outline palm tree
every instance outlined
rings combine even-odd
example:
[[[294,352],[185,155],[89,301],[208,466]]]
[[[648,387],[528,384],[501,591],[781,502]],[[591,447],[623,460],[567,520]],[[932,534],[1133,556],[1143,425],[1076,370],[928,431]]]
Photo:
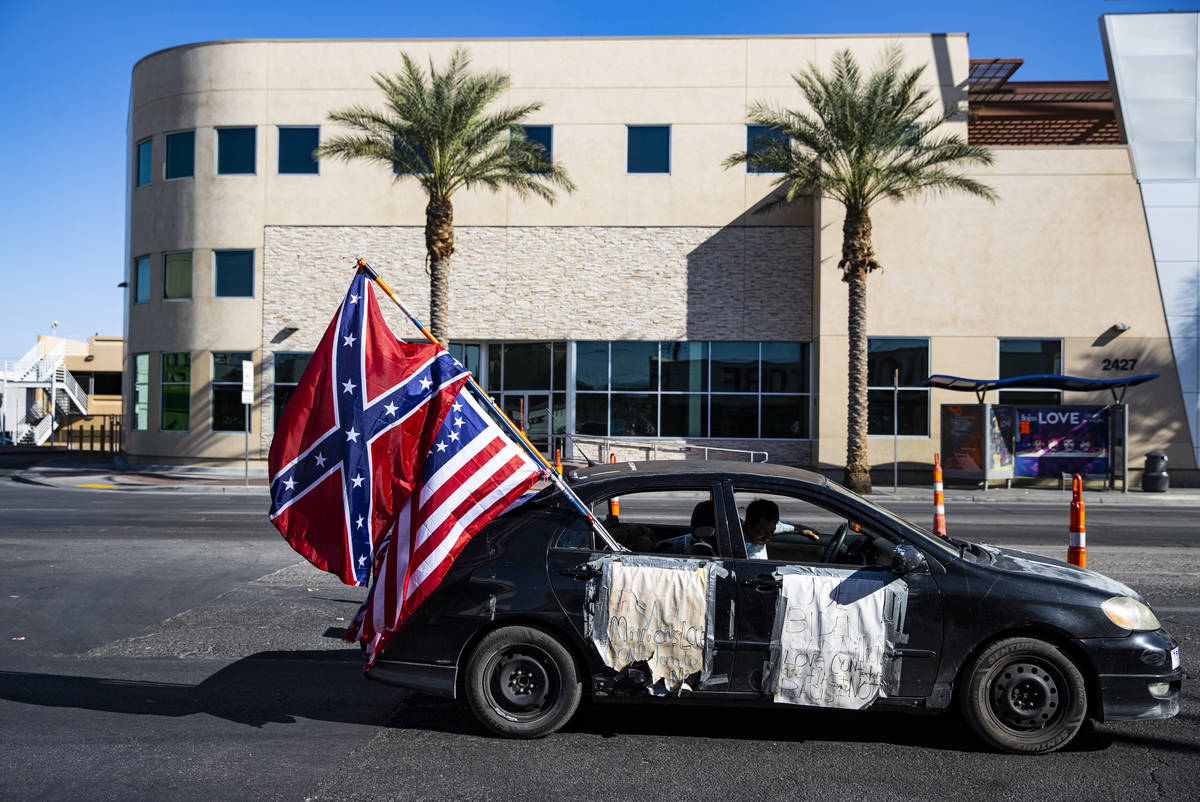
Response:
[[[460,47],[441,71],[430,61],[428,75],[408,54],[403,54],[404,71],[394,75],[378,74],[372,78],[386,98],[382,111],[359,105],[330,112],[328,118],[350,129],[350,133],[330,137],[317,149],[315,156],[375,161],[390,167],[395,181],[413,177],[427,193],[425,237],[430,279],[430,331],[445,344],[449,330],[448,310],[451,258],[454,251],[453,207],[451,199],[455,191],[486,187],[494,192],[509,187],[522,197],[534,195],[554,204],[556,187],[571,193],[575,188],[562,167],[551,162],[543,146],[527,138],[521,123],[542,104],[535,102],[487,113],[487,107],[509,88],[510,78],[501,72],[472,73],[469,54]]]
[[[845,208],[842,253],[838,266],[849,290],[848,429],[844,484],[859,493],[871,489],[867,445],[866,277],[880,267],[873,249],[870,210],[880,200],[903,201],[925,193],[961,192],[995,201],[996,195],[990,187],[959,172],[965,167],[992,164],[990,150],[969,144],[956,133],[937,133],[937,129],[960,113],[959,107],[948,107],[939,115],[928,116],[935,103],[927,89],[918,86],[924,66],[905,71],[899,48],[890,48],[875,71],[864,77],[849,50],[836,53],[828,76],[812,64],[793,78],[810,110],[780,109],[757,101],[748,109],[748,119],[774,135],[757,140],[749,150],[731,155],[723,162],[726,168],[745,163],[753,171],[779,173],[774,185],[784,190],[758,212],[801,198],[824,198],[840,202]]]

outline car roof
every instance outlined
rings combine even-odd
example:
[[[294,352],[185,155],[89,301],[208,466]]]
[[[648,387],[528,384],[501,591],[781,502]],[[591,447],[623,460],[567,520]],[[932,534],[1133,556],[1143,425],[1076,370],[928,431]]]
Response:
[[[635,475],[647,478],[664,477],[673,479],[711,477],[715,475],[746,478],[783,478],[807,482],[818,485],[828,484],[827,478],[818,473],[777,464],[719,460],[658,460],[654,461],[627,461],[599,464],[571,471],[568,477],[573,484],[584,485],[625,475]]]

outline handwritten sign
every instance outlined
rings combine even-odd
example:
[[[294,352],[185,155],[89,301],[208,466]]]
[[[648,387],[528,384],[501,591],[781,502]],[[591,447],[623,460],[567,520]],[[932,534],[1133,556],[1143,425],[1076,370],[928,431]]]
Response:
[[[606,631],[601,656],[605,664],[619,671],[632,663],[645,661],[655,682],[662,680],[668,690],[677,691],[689,676],[702,670],[703,664],[706,625],[707,571],[703,568],[674,568],[625,565],[614,560]]]
[[[775,701],[788,703],[847,709],[862,709],[877,699],[885,685],[885,667],[890,667],[893,645],[889,640],[888,623],[896,618],[894,607],[905,599],[897,596],[897,588],[876,579],[863,579],[840,576],[784,575],[777,622],[780,662],[775,671]]]

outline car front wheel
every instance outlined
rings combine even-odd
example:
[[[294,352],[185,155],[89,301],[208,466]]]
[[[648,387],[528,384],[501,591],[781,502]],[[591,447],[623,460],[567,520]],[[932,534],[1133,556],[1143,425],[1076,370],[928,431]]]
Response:
[[[515,626],[498,629],[486,635],[473,652],[467,665],[466,696],[471,710],[485,727],[504,736],[518,738],[538,738],[554,732],[566,723],[576,711],[583,690],[572,657],[559,641],[540,629]]]
[[[962,712],[969,726],[983,740],[997,749],[1013,753],[1042,754],[1059,749],[1075,736],[1085,719],[1087,702],[1084,678],[1072,660],[1054,645],[1038,639],[1019,637],[1002,640],[988,646],[967,669],[961,699]]]

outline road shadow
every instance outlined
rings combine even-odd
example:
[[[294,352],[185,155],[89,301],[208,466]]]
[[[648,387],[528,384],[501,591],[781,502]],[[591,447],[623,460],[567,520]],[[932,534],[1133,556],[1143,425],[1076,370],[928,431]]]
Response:
[[[977,739],[956,714],[914,715],[897,712],[834,711],[781,707],[737,707],[698,704],[687,705],[658,701],[649,702],[593,703],[585,701],[561,732],[567,734],[597,735],[608,740],[633,737],[717,739],[795,743],[877,743],[962,753],[997,754]],[[463,705],[445,699],[414,693],[398,708],[390,726],[394,728],[433,731],[454,735],[490,735]],[[1115,741],[1111,734],[1099,732],[1087,721],[1080,733],[1061,752],[1094,752],[1106,749]]]
[[[270,651],[253,654],[224,667],[197,685],[190,684],[9,671],[0,671],[0,699],[27,704],[128,714],[173,717],[205,714],[258,728],[268,723],[287,724],[302,718],[374,726],[386,726],[397,704],[408,692],[363,679],[361,654],[357,648],[339,650]]]

